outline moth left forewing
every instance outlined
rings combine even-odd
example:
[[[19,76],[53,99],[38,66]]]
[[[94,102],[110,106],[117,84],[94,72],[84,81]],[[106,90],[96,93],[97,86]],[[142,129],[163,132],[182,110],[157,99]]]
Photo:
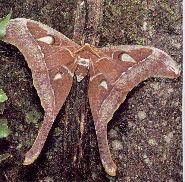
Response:
[[[110,83],[112,87],[112,91],[109,91],[109,95],[113,95],[117,93],[117,91],[124,93],[122,98],[124,98],[127,92],[131,90],[142,81],[150,77],[154,76],[171,77],[178,77],[180,72],[175,63],[167,54],[162,51],[158,49],[146,46],[130,46],[126,45],[124,46],[117,46],[102,48],[96,50],[100,56],[100,57],[97,61],[93,62],[93,66],[104,76],[106,81]],[[104,117],[102,113],[106,113],[104,106],[109,105],[106,103],[113,102],[106,97],[103,101],[99,111],[99,117]],[[114,112],[119,105],[125,100],[123,99],[118,99],[114,98],[118,105],[114,104],[110,110],[111,103],[108,110]],[[113,113],[106,116],[106,123],[110,120]]]
[[[101,58],[93,64],[97,67],[97,68],[106,78],[106,79],[110,81],[110,83],[114,84],[121,76],[123,74],[133,67],[133,66],[138,64],[139,62],[143,60],[147,57],[153,52],[151,51],[153,50],[140,47],[139,49],[133,49],[129,50],[119,49],[119,47],[117,47],[117,50],[116,50],[109,48],[107,50],[103,48],[102,48],[101,52],[99,49],[98,51],[100,52]]]
[[[140,61],[139,61],[137,65],[134,65],[124,73],[121,75],[119,79],[115,82],[114,87],[118,90],[125,92],[123,91],[129,91],[131,90],[137,85],[141,82],[151,77],[161,77],[174,78],[179,76],[180,75],[180,71],[177,66],[174,60],[168,55],[164,52],[160,50],[155,48],[151,48],[152,50],[152,54]]]
[[[171,57],[164,52],[156,48],[145,46],[133,46],[126,45],[124,46],[115,46],[108,48],[102,48],[100,54],[103,55],[111,55],[114,60],[115,64],[119,69],[116,70],[116,66],[113,66],[113,70],[115,67],[115,71],[123,69],[121,74],[117,72],[118,77],[117,75],[116,81],[112,80],[114,82],[111,82],[116,89],[123,92],[132,90],[134,86],[138,85],[140,82],[150,77],[167,77],[171,78],[178,77],[180,73],[179,69],[176,65],[175,61],[173,61]],[[111,79],[108,74],[112,75],[106,70],[108,70],[107,66],[104,67],[106,68],[102,68],[102,65],[109,65],[106,62],[101,60],[100,62],[95,63],[95,64],[99,70],[103,71],[104,75],[107,79]],[[122,59],[120,59],[120,54],[121,56]],[[120,61],[122,61],[121,65]]]

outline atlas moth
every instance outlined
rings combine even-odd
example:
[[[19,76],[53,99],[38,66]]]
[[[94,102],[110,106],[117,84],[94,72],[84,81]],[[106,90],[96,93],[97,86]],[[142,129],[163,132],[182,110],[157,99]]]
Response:
[[[100,156],[104,168],[107,173],[112,176],[116,176],[116,166],[111,157],[107,139],[107,125],[116,110],[125,99],[129,91],[130,91],[142,81],[151,77],[161,77],[174,78],[179,76],[180,72],[175,62],[165,52],[153,47],[137,45],[126,45],[96,48],[86,44],[81,46],[69,39],[61,33],[49,27],[38,22],[27,19],[18,18],[9,21],[7,28],[6,34],[2,40],[14,45],[22,52],[32,72],[33,82],[41,101],[41,104],[45,111],[44,120],[37,137],[32,147],[26,154],[23,165],[28,165],[34,162],[40,154],[53,123],[60,109],[64,103],[70,91],[75,73],[77,77],[78,82],[82,81],[89,71],[90,77],[88,91],[89,101],[95,127]]]

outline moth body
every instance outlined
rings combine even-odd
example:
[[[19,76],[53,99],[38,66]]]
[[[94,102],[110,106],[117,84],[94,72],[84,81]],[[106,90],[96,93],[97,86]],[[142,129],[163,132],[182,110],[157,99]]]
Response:
[[[81,58],[79,55],[78,60],[78,65],[75,72],[77,79],[78,82],[82,81],[87,74],[89,70],[90,59]]]

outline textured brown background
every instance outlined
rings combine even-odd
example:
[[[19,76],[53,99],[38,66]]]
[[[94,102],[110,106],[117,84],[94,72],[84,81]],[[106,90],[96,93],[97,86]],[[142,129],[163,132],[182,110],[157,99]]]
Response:
[[[97,170],[86,174],[86,181],[170,181],[168,182],[182,181],[182,140],[181,107],[182,77],[175,79],[151,78],[141,83],[130,92],[126,100],[119,108],[115,114],[109,125],[108,136],[112,156],[118,168],[116,177],[109,177],[103,170],[100,162],[93,167]],[[12,133],[5,139],[1,140],[1,152],[10,152],[12,156],[0,164],[0,180],[11,181],[65,181],[65,178],[61,178],[62,170],[68,170],[68,168],[62,168],[60,161],[61,145],[64,119],[61,114],[59,121],[55,123],[39,160],[34,164],[30,166],[22,166],[25,152],[30,148],[34,141],[41,123],[43,116],[43,110],[40,105],[36,92],[34,89],[31,77],[31,73],[21,53],[14,47],[1,42],[0,47],[1,62],[0,63],[0,79],[1,87],[6,93],[9,98],[2,107],[5,107],[4,114],[0,117],[8,119],[8,125]],[[104,16],[103,29],[100,38],[100,46],[132,44],[150,45],[166,51],[180,66],[182,63],[182,1],[174,0],[153,0],[143,1],[139,0],[133,1],[113,1],[105,0],[104,7]],[[1,10],[0,17],[6,15],[12,6],[13,13],[12,18],[24,17],[39,21],[52,27],[61,32],[69,38],[73,38],[73,31],[76,7],[75,1],[69,1],[65,0],[61,1],[20,1],[1,1],[0,6]],[[100,169],[101,173],[97,172]]]

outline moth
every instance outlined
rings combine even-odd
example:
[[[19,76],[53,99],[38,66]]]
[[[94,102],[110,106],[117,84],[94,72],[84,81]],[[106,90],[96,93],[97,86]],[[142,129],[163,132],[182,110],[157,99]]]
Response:
[[[64,103],[71,89],[74,74],[76,74],[78,83],[89,73],[90,79],[88,89],[89,102],[94,122],[97,138],[100,156],[105,171],[111,176],[116,176],[116,166],[111,157],[107,139],[107,124],[111,119],[114,113],[120,105],[125,99],[129,91],[130,91],[142,81],[151,77],[161,77],[174,78],[180,76],[180,72],[174,60],[163,51],[153,47],[136,45],[126,45],[97,48],[91,46],[87,44],[81,46],[66,37],[61,33],[49,27],[38,22],[27,19],[18,18],[9,21],[7,28],[6,34],[2,40],[14,45],[22,52],[32,72],[33,82],[41,101],[41,104],[44,109],[45,113],[43,122],[37,137],[31,149],[25,155],[24,165],[28,165],[34,162],[40,154],[53,123],[60,109]]]

